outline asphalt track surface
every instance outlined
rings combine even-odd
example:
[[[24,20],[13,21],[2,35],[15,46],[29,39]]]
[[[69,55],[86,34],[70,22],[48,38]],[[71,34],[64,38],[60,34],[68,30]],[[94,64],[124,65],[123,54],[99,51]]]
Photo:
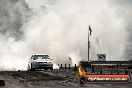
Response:
[[[4,80],[5,82],[5,86],[0,86],[0,88],[132,88],[132,82],[129,84],[106,84],[102,83],[98,84],[86,84],[88,83],[81,85],[83,84],[79,84],[78,79],[77,81],[75,75],[76,75],[75,71],[71,70],[45,70],[43,71],[1,71],[0,74],[0,80]],[[131,76],[132,78],[132,73],[131,73],[132,71],[130,71]]]

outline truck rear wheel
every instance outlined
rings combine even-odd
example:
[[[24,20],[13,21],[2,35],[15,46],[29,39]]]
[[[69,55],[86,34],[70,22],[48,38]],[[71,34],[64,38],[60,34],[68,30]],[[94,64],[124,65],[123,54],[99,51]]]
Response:
[[[85,84],[86,80],[86,78],[82,76],[82,78],[81,76],[79,80],[80,84]]]
[[[53,70],[53,68],[50,68],[50,70]]]
[[[0,80],[0,86],[5,86],[5,81],[4,80]]]

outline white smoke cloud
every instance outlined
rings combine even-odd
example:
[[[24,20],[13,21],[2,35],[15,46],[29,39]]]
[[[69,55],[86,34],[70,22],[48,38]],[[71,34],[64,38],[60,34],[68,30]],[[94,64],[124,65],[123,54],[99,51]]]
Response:
[[[26,69],[27,63],[32,53],[44,53],[49,54],[49,56],[53,59],[55,63],[69,63],[69,57],[73,58],[72,59],[73,64],[77,64],[80,60],[87,60],[87,38],[88,26],[91,25],[92,31],[93,29],[92,34],[90,37],[91,44],[90,51],[90,58],[91,60],[95,60],[97,59],[96,54],[99,53],[106,53],[107,57],[107,60],[125,60],[121,58],[123,54],[126,40],[126,34],[125,25],[123,17],[118,15],[117,11],[113,5],[109,0],[98,0],[100,1],[94,0],[54,0],[56,1],[50,0],[25,0],[32,12],[29,17],[26,21],[22,21],[23,23],[22,27],[20,29],[22,30],[23,34],[23,38],[22,38],[18,41],[17,42],[13,36],[7,38],[6,35],[1,35],[0,42],[0,48],[2,48],[0,51],[0,58],[1,64],[0,66],[4,69],[9,68],[6,70],[11,70]],[[15,17],[11,19],[17,19]]]
[[[0,62],[0,70],[23,70],[27,69],[28,59],[29,59],[29,55],[31,55],[31,52],[26,43],[22,41],[16,42],[15,39],[10,37],[10,38],[7,39],[3,38],[4,39],[0,38],[1,41],[0,44],[1,51],[0,49],[0,59],[1,57]]]
[[[59,0],[51,4],[50,3],[51,1],[49,0],[49,2],[47,2],[47,13],[43,13],[41,4],[39,4],[40,8],[33,6],[32,3],[40,3],[36,1],[29,3],[31,2],[27,3],[34,9],[35,16],[34,14],[27,26],[26,31],[26,41],[31,45],[35,52],[36,51],[41,52],[45,52],[49,53],[54,58],[57,63],[59,58],[59,62],[65,62],[67,57],[71,52],[76,54],[79,50],[80,54],[79,53],[78,57],[82,57],[85,60],[87,60],[87,37],[88,25],[91,25],[93,32],[92,36],[90,36],[91,46],[91,52],[90,57],[91,55],[91,60],[95,60],[96,58],[96,54],[99,53],[106,53],[107,55],[107,60],[124,60],[121,58],[124,50],[124,44],[126,41],[126,32],[124,24],[122,18],[117,16],[117,14],[115,8],[111,6],[107,0],[102,1],[88,0]],[[99,42],[97,45],[97,37]],[[77,61],[77,57],[76,59],[72,59],[74,60]],[[29,1],[31,0],[26,0]]]

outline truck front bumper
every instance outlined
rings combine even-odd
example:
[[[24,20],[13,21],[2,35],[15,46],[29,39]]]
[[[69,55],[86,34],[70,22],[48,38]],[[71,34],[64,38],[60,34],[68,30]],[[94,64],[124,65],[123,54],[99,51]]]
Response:
[[[31,69],[53,69],[53,64],[51,63],[52,64],[48,63],[40,63],[42,64],[38,63],[31,63]]]

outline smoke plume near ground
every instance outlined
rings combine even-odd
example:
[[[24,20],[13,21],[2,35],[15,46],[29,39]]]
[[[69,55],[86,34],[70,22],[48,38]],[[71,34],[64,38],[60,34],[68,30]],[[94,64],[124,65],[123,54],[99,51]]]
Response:
[[[33,53],[45,53],[49,55],[53,59],[55,63],[69,63],[69,57],[71,57],[73,64],[77,63],[81,60],[87,60],[87,36],[88,26],[91,25],[92,30],[92,34],[90,37],[91,46],[90,49],[90,60],[96,60],[97,58],[96,53],[106,53],[107,57],[107,60],[125,60],[122,58],[127,38],[126,25],[122,16],[118,16],[118,14],[115,6],[113,6],[113,3],[118,4],[113,1],[105,0],[99,0],[98,2],[94,0],[54,0],[56,1],[50,0],[26,0],[25,2],[21,2],[21,0],[10,0],[7,2],[3,0],[4,4],[9,4],[15,9],[10,8],[10,5],[5,9],[1,9],[5,12],[8,12],[8,14],[14,14],[10,16],[3,16],[0,22],[0,28],[1,32],[0,43],[1,50],[0,51],[0,57],[1,67],[5,66],[3,69],[26,69],[27,64],[28,60]],[[19,25],[18,24],[22,24],[18,27],[14,27]],[[18,17],[17,17],[16,13],[19,13]],[[2,21],[6,19],[10,21]],[[16,3],[15,4],[10,3]],[[2,3],[1,6],[2,8]]]
[[[28,46],[24,40],[24,35],[22,27],[26,22],[28,17],[29,17],[30,13],[31,13],[29,7],[28,9],[28,5],[22,0],[1,0],[0,3],[0,70],[11,70],[26,69],[27,67],[28,57],[31,52]]]

